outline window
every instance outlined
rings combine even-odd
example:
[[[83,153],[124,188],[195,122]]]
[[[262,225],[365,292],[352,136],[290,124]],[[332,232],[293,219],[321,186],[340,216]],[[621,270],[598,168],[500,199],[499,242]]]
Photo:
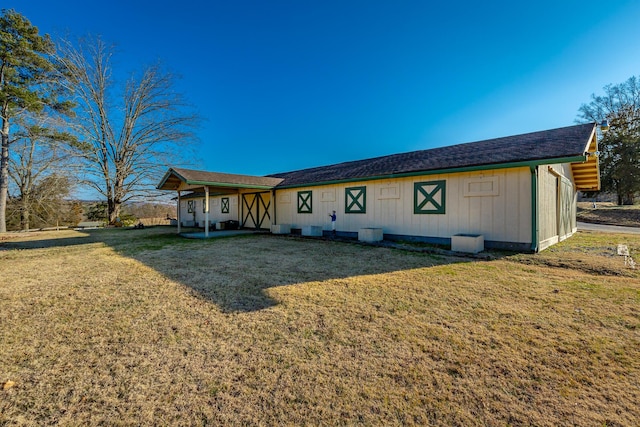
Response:
[[[352,213],[361,214],[366,214],[366,186],[361,186],[359,187],[350,187],[345,189],[345,213],[348,214]]]
[[[207,211],[206,199],[203,199],[202,202],[202,212],[204,213],[208,212]]]
[[[420,182],[414,183],[414,214],[445,214],[446,180],[440,180],[438,181]]]
[[[312,213],[312,191],[299,191],[297,194],[297,203],[298,213]]]
[[[189,200],[187,201],[188,213],[194,213],[196,208],[195,207],[196,201],[194,200]]]
[[[225,197],[221,198],[221,213],[224,214],[228,214],[229,212],[229,199],[228,197]]]

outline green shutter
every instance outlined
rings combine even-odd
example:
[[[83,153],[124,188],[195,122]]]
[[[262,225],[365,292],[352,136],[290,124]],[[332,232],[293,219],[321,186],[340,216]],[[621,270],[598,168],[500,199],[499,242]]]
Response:
[[[445,214],[446,180],[440,180],[438,181],[418,182],[414,184],[414,214]]]
[[[229,212],[229,199],[228,197],[225,197],[221,198],[221,213],[224,214],[228,214]]]
[[[353,213],[362,214],[366,214],[366,186],[360,186],[358,187],[350,187],[345,189],[345,213],[348,214]]]
[[[298,213],[312,213],[312,191],[298,191],[297,194],[297,203]]]

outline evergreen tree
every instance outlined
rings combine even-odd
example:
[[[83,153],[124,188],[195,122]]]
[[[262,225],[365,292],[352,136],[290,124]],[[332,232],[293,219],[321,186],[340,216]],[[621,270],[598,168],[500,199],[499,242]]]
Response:
[[[9,183],[10,133],[10,125],[15,118],[28,111],[40,112],[46,109],[62,112],[68,112],[71,106],[71,102],[61,101],[62,88],[58,83],[60,76],[51,60],[51,56],[54,52],[54,46],[48,35],[40,35],[37,27],[33,26],[26,18],[13,10],[2,9],[0,17],[0,108],[1,124],[0,135],[1,139],[0,160],[0,232],[6,232],[6,213]]]
[[[610,130],[604,134],[600,142],[600,160],[602,191],[614,193],[617,197],[618,204],[633,204],[636,195],[640,190],[640,80],[636,77],[631,77],[625,82],[614,85],[608,85],[604,87],[604,95],[592,95],[591,103],[582,105],[579,110],[579,116],[580,120],[600,122],[606,118],[610,125]]]

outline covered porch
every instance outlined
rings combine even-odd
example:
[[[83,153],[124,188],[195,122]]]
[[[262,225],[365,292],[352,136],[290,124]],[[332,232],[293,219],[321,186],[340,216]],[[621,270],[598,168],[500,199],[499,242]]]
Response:
[[[179,168],[170,168],[156,187],[161,190],[177,192],[177,206],[178,220],[177,231],[180,235],[184,221],[189,221],[199,225],[202,221],[204,228],[204,237],[209,237],[212,226],[222,218],[228,221],[237,221],[239,228],[259,230],[268,230],[275,221],[274,189],[283,179],[276,178],[208,172]],[[217,211],[212,212],[212,200]],[[193,220],[185,220],[187,213]],[[196,206],[201,203],[201,209]]]

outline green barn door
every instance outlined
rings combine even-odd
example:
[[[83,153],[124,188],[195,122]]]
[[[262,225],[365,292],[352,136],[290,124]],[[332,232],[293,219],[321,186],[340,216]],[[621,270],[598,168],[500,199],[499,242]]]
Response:
[[[269,210],[271,201],[271,192],[264,192],[262,193],[251,193],[242,195],[242,220],[244,228],[265,229],[271,229],[271,219]]]

